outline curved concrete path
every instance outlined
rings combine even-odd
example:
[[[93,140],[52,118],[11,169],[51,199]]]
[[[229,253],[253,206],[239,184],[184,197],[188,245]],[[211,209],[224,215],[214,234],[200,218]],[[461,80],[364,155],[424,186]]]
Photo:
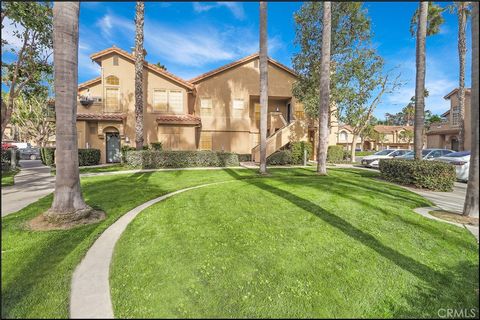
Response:
[[[118,240],[128,225],[140,212],[154,204],[180,193],[199,188],[235,181],[233,180],[200,185],[179,190],[164,195],[144,203],[131,210],[122,216],[114,223],[107,228],[94,243],[76,269],[73,274],[72,280],[70,302],[70,318],[86,319],[89,318],[114,318],[113,309],[110,293],[109,276],[110,265],[115,245]]]

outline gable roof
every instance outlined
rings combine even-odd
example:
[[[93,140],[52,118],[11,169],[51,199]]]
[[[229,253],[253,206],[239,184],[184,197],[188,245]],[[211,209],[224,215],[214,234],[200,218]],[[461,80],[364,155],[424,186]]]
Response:
[[[374,128],[374,130],[380,133],[390,133],[396,131],[402,130],[413,131],[413,127],[411,126],[395,126],[379,125],[375,125]]]
[[[189,80],[189,82],[193,83],[197,83],[205,79],[225,71],[236,67],[243,64],[251,61],[259,57],[259,53],[253,54],[238,60],[225,65],[218,68],[205,73],[198,76]],[[296,77],[298,76],[296,72],[290,68],[273,59],[268,56],[268,62],[289,73]]]
[[[144,64],[147,68],[158,73],[172,81],[185,87],[189,89],[194,89],[194,85],[167,71],[153,64],[149,63],[145,60]],[[112,53],[116,53],[133,62],[135,61],[135,57],[131,54],[126,51],[114,46],[111,47],[93,54],[89,57],[93,60],[97,62],[98,59],[104,56]]]
[[[78,89],[80,89],[88,86],[97,82],[100,82],[101,81],[101,77],[100,76],[95,78],[79,84],[78,87]]]
[[[459,88],[456,88],[454,89],[449,93],[445,96],[444,95],[444,99],[449,99],[452,95],[456,94],[459,90]],[[470,94],[471,90],[471,88],[465,88],[465,94]]]

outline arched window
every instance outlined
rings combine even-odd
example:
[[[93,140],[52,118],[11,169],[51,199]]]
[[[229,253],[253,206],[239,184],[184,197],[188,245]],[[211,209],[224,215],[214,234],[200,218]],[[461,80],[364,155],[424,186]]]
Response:
[[[341,131],[340,134],[340,140],[343,141],[347,141],[348,139],[348,133],[345,131]]]
[[[106,78],[106,84],[109,85],[119,85],[119,78],[115,76],[111,75]]]

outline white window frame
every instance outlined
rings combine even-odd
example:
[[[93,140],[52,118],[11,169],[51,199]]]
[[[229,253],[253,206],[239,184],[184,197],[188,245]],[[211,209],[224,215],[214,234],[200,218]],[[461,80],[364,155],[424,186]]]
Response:
[[[182,114],[185,112],[184,105],[184,93],[182,90],[178,89],[153,88],[152,101],[152,106],[153,112],[158,113],[165,113]],[[156,102],[155,99],[155,92],[158,91],[162,91],[166,93],[166,110],[157,110],[155,107]],[[180,98],[180,104],[177,109],[172,108],[171,98],[173,95],[173,93],[178,93]]]
[[[232,109],[237,110],[244,110],[245,108],[245,103],[244,99],[233,99],[232,104]],[[241,106],[239,105],[241,102]]]
[[[168,90],[164,89],[153,89],[152,102],[152,107],[154,112],[168,112]],[[166,99],[165,104],[165,110],[160,110],[156,108],[156,105],[157,103],[155,99],[155,96],[157,92],[164,92],[165,94]],[[159,103],[161,103],[160,101]]]

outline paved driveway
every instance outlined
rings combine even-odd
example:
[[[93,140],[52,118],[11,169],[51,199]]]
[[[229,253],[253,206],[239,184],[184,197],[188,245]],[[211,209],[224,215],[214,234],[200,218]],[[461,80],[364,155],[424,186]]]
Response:
[[[55,177],[50,174],[50,167],[44,166],[40,160],[21,160],[20,163],[21,170],[14,178],[15,184],[12,186],[2,187],[1,194],[2,199],[1,212],[2,217],[19,210],[36,201],[46,195],[54,191]]]

